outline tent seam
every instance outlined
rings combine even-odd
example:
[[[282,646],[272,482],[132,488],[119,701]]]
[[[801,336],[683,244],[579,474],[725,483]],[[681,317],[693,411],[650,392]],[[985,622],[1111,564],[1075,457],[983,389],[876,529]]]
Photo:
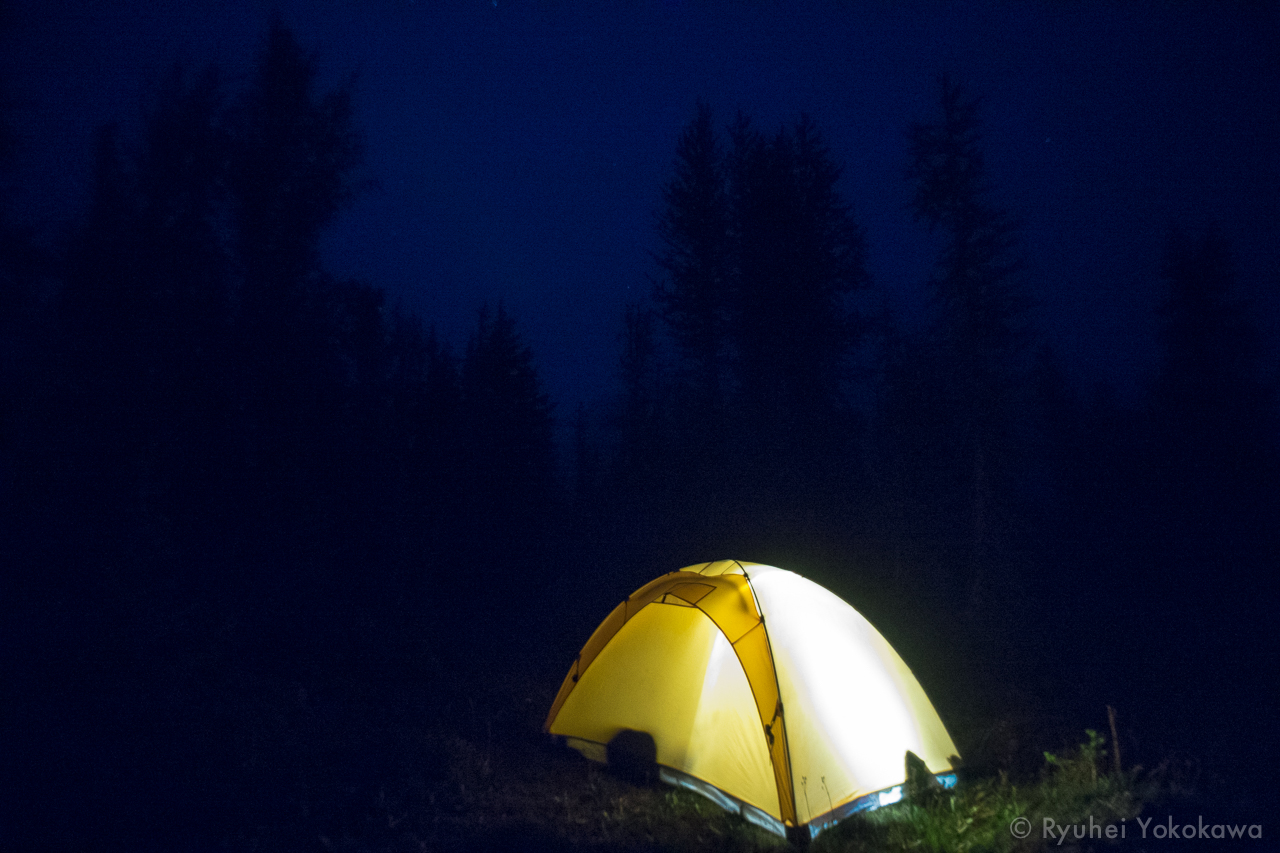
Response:
[[[795,797],[793,769],[791,765],[788,730],[786,724],[785,711],[782,699],[780,682],[777,673],[777,662],[773,652],[771,638],[767,627],[764,613],[749,573],[739,560],[733,561],[741,568],[757,612],[760,617],[760,626],[764,631],[766,644],[773,673],[777,698],[777,707],[775,715],[782,723],[783,752],[786,762],[785,772],[788,779],[793,780],[790,786],[790,802],[791,812],[795,817],[795,826],[800,825]],[[779,790],[779,799],[782,800],[783,791]]]

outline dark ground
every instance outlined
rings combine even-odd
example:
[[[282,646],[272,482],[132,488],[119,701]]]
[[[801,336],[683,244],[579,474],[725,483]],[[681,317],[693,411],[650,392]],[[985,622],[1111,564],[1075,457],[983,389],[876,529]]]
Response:
[[[364,614],[349,606],[247,606],[172,599],[155,593],[89,601],[29,603],[8,613],[0,624],[0,740],[5,744],[0,773],[0,851],[209,850],[753,849],[773,842],[688,797],[635,788],[544,742],[539,727],[571,657],[603,613],[539,604],[505,618],[445,600],[424,604],[418,612]],[[1155,600],[1073,615],[1063,606],[1037,605],[1026,625],[983,626],[958,615],[940,620],[936,605],[887,607],[874,619],[914,666],[976,775],[1004,770],[1028,779],[1043,765],[1042,752],[1081,743],[1085,727],[1107,734],[1106,703],[1117,707],[1125,766],[1165,764],[1167,776],[1197,793],[1154,811],[1265,824],[1275,798],[1260,784],[1274,725],[1264,653],[1232,654],[1252,634],[1200,636],[1196,616],[1174,601]]]

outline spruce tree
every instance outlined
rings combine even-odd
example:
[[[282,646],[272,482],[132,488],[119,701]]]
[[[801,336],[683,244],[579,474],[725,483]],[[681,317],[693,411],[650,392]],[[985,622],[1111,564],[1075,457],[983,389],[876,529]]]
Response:
[[[142,339],[148,351],[148,431],[153,475],[160,479],[158,498],[169,511],[200,521],[219,516],[213,503],[221,498],[230,451],[232,398],[233,251],[228,236],[229,205],[226,190],[230,137],[224,122],[224,105],[217,71],[211,68],[193,79],[177,66],[169,74],[148,117],[137,169],[138,218],[137,231],[139,286],[146,300],[146,330]]]
[[[699,101],[695,118],[685,127],[678,141],[674,166],[675,175],[663,190],[664,205],[656,225],[663,248],[657,259],[663,275],[655,290],[656,300],[682,360],[680,376],[687,403],[695,409],[695,419],[713,423],[719,422],[728,380],[728,324],[730,319],[729,216],[723,160],[709,104]]]
[[[864,330],[849,297],[868,284],[863,236],[838,188],[841,173],[814,122],[806,116],[769,138],[757,131],[742,113],[729,127],[727,147],[720,144],[709,105],[701,104],[678,140],[673,177],[664,190],[664,206],[656,222],[663,249],[657,258],[662,275],[655,289],[655,302],[673,347],[672,393],[659,392],[659,405],[641,404],[640,383],[629,382],[630,425],[644,423],[625,443],[632,461],[644,457],[669,470],[670,478],[648,477],[649,484],[682,487],[667,502],[696,504],[709,478],[732,484],[737,493],[774,494],[789,505],[850,486],[850,466],[860,446],[849,396],[850,360]],[[628,313],[628,364],[638,380],[639,353],[655,353],[640,312]],[[661,430],[670,426],[675,440],[665,440]]]
[[[742,117],[731,130],[730,185],[733,270],[730,313],[739,402],[751,416],[741,437],[751,469],[776,482],[795,481],[792,488],[813,493],[819,487],[814,477],[834,475],[848,486],[846,462],[854,458],[858,442],[847,391],[850,359],[864,331],[849,297],[870,283],[864,264],[864,239],[837,187],[840,174],[816,126],[807,116],[770,138],[755,131]]]
[[[460,368],[463,439],[467,448],[469,495],[473,523],[483,524],[486,538],[496,524],[530,533],[536,520],[545,519],[549,501],[554,497],[555,456],[553,406],[541,387],[532,351],[523,341],[510,314],[501,303],[495,313],[482,306]]]
[[[945,426],[930,442],[944,450],[938,464],[952,472],[956,498],[965,509],[969,556],[968,601],[977,604],[985,582],[985,567],[995,551],[997,500],[1006,493],[1016,454],[1015,411],[1025,373],[1022,363],[1026,340],[1025,315],[1027,304],[1018,279],[1017,227],[1006,212],[991,202],[981,135],[980,101],[945,75],[940,82],[940,115],[931,121],[912,124],[909,130],[910,156],[907,175],[914,185],[912,208],[915,218],[942,235],[942,248],[929,284],[935,314],[929,347],[929,369],[938,375],[930,385],[944,396],[929,407],[945,413]]]
[[[344,294],[319,268],[319,242],[322,231],[355,195],[354,171],[361,161],[361,144],[353,125],[350,87],[342,87],[323,95],[316,93],[316,67],[289,30],[277,21],[270,29],[250,85],[233,111],[234,148],[229,170],[239,262],[242,273],[239,355],[242,391],[246,398],[244,444],[255,477],[266,477],[259,507],[269,515],[296,502],[302,512],[327,490],[325,454],[339,438],[333,412],[341,410],[345,368],[337,342],[342,336]]]
[[[1277,452],[1275,394],[1263,372],[1261,337],[1248,305],[1237,296],[1236,272],[1228,239],[1219,228],[1212,226],[1192,235],[1175,228],[1171,230],[1160,273],[1168,293],[1159,308],[1161,357],[1152,395],[1155,460],[1154,481],[1162,484],[1158,492],[1165,506],[1180,508],[1175,530],[1212,529],[1224,523],[1234,528],[1241,523],[1258,530],[1273,523],[1258,514],[1259,501],[1269,492],[1273,495]]]

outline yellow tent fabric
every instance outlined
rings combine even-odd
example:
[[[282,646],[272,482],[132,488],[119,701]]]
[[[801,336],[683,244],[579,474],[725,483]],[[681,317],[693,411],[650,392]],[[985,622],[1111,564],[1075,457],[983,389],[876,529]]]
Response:
[[[653,737],[662,778],[699,791],[773,831],[812,834],[846,814],[876,803],[904,781],[905,751],[917,754],[935,775],[951,772],[957,751],[945,727],[909,668],[870,623],[836,595],[793,572],[754,563],[719,561],[687,567],[653,580],[619,604],[594,632],[571,667],[550,710],[544,729],[596,761],[605,761],[605,746],[622,730],[644,731]]]

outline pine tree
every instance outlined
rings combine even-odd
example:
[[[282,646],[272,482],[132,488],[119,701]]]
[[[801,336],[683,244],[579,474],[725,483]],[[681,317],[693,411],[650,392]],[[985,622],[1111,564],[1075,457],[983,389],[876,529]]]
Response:
[[[141,339],[147,350],[147,429],[157,498],[170,513],[183,511],[190,521],[218,517],[210,502],[222,499],[222,475],[226,470],[230,446],[233,379],[229,363],[232,356],[232,248],[229,237],[226,183],[230,137],[223,122],[224,106],[217,71],[211,68],[193,80],[176,66],[165,82],[148,118],[137,168],[137,213],[138,285],[145,300],[142,317],[146,327]]]
[[[742,116],[731,130],[730,183],[733,271],[731,299],[732,334],[741,402],[753,415],[752,429],[743,440],[754,449],[755,465],[772,465],[774,478],[841,469],[833,459],[848,456],[856,443],[846,390],[850,357],[864,330],[848,298],[869,284],[864,264],[864,238],[836,187],[840,174],[815,124],[807,116],[770,139],[754,131]]]
[[[555,459],[553,406],[542,389],[531,351],[516,330],[514,320],[501,304],[492,315],[486,305],[481,309],[461,366],[462,427],[468,465],[469,505],[475,513],[472,520],[491,530],[495,523],[528,532],[537,519],[543,519],[554,494]]]
[[[663,190],[664,207],[657,221],[657,231],[664,248],[657,259],[664,276],[655,289],[656,300],[685,367],[680,373],[687,403],[695,410],[695,419],[713,425],[720,421],[728,377],[730,292],[728,200],[725,187],[724,160],[717,138],[710,106],[699,100],[696,117],[684,128],[677,146],[674,177]]]
[[[624,312],[623,351],[619,364],[623,392],[619,413],[619,469],[622,476],[631,480],[651,476],[658,463],[666,433],[663,422],[662,399],[662,384],[655,337],[655,324],[653,311],[636,303],[628,303]]]
[[[459,364],[449,347],[440,341],[434,328],[425,329],[419,317],[397,311],[393,315],[390,330],[393,463],[393,477],[402,496],[400,510],[407,533],[435,541],[445,532],[458,528],[465,516],[462,485],[468,464],[465,455]]]
[[[980,102],[947,76],[940,81],[941,115],[933,121],[913,124],[909,129],[910,154],[908,177],[914,184],[913,213],[933,231],[942,231],[943,245],[934,274],[928,282],[937,318],[931,336],[931,368],[942,380],[931,384],[947,397],[940,402],[949,422],[945,432],[934,436],[938,445],[951,448],[943,464],[954,472],[961,502],[967,506],[970,565],[967,595],[972,606],[981,598],[985,567],[993,553],[995,501],[1004,490],[1013,465],[1015,406],[1022,380],[1026,303],[1017,278],[1016,227],[1006,212],[990,203],[979,116]]]
[[[266,477],[259,507],[269,515],[297,500],[301,512],[326,490],[324,453],[339,439],[333,413],[342,410],[346,368],[338,345],[344,324],[342,288],[325,275],[319,266],[319,241],[322,231],[355,194],[353,172],[361,161],[361,143],[353,127],[350,88],[345,86],[322,96],[315,93],[316,65],[284,26],[273,23],[251,84],[232,114],[234,145],[229,171],[239,263],[243,272],[240,321],[240,367],[246,403],[245,446],[255,476]]]
[[[849,297],[868,285],[862,233],[837,187],[841,175],[815,123],[805,116],[773,137],[762,136],[741,113],[729,127],[727,147],[720,144],[709,106],[702,102],[678,140],[672,180],[666,186],[656,228],[663,247],[657,259],[662,274],[653,296],[672,347],[669,388],[655,382],[647,365],[661,350],[651,338],[645,314],[632,307],[627,314],[624,460],[633,482],[661,490],[667,507],[707,506],[700,496],[709,478],[731,483],[737,494],[773,495],[792,507],[803,497],[810,512],[815,494],[825,501],[855,480],[848,475],[861,447],[848,391],[851,359],[864,329]]]
[[[348,86],[319,97],[315,92],[316,67],[313,59],[306,55],[290,31],[277,21],[272,25],[251,86],[238,108],[238,148],[231,175],[237,204],[242,256],[248,287],[276,291],[298,287],[317,267],[319,234],[356,194],[351,172],[362,162],[362,145],[352,126],[352,95]]]
[[[98,471],[115,507],[173,521],[216,517],[209,504],[219,498],[226,458],[232,390],[227,364],[231,350],[231,260],[227,234],[226,161],[228,147],[217,75],[211,70],[192,81],[176,66],[165,80],[147,114],[139,147],[123,151],[113,125],[99,131],[95,183],[87,215],[72,242],[57,310],[65,340],[61,370],[62,403],[79,411],[85,427],[62,444],[82,449],[89,458],[76,465],[83,472]]]
[[[999,373],[999,364],[1024,344],[1023,323],[1027,303],[1015,276],[1022,264],[1016,255],[1017,227],[1006,212],[990,203],[979,113],[981,102],[948,77],[941,79],[941,116],[933,122],[912,124],[909,132],[910,152],[909,180],[914,183],[913,214],[933,231],[942,230],[945,242],[930,287],[938,309],[940,329],[946,344],[961,360],[960,369],[969,379],[974,391]]]
[[[1273,392],[1262,372],[1260,335],[1247,306],[1235,296],[1236,274],[1227,237],[1215,226],[1193,235],[1175,228],[1170,234],[1161,269],[1168,295],[1160,307],[1162,356],[1152,395],[1153,426],[1159,455],[1154,476],[1166,502],[1174,495],[1186,513],[1177,523],[1178,528],[1258,519],[1256,506],[1275,472],[1277,422]]]
[[[73,499],[78,506],[63,509],[73,515],[76,509],[108,516],[137,509],[144,444],[140,437],[140,425],[146,420],[144,384],[150,366],[145,347],[149,306],[139,272],[138,211],[135,184],[119,142],[118,126],[109,123],[97,131],[93,184],[87,214],[75,232],[65,260],[64,283],[55,305],[57,345],[53,346],[55,379],[46,408],[50,414],[46,444],[63,458],[51,460],[54,481],[66,476],[52,488]]]

